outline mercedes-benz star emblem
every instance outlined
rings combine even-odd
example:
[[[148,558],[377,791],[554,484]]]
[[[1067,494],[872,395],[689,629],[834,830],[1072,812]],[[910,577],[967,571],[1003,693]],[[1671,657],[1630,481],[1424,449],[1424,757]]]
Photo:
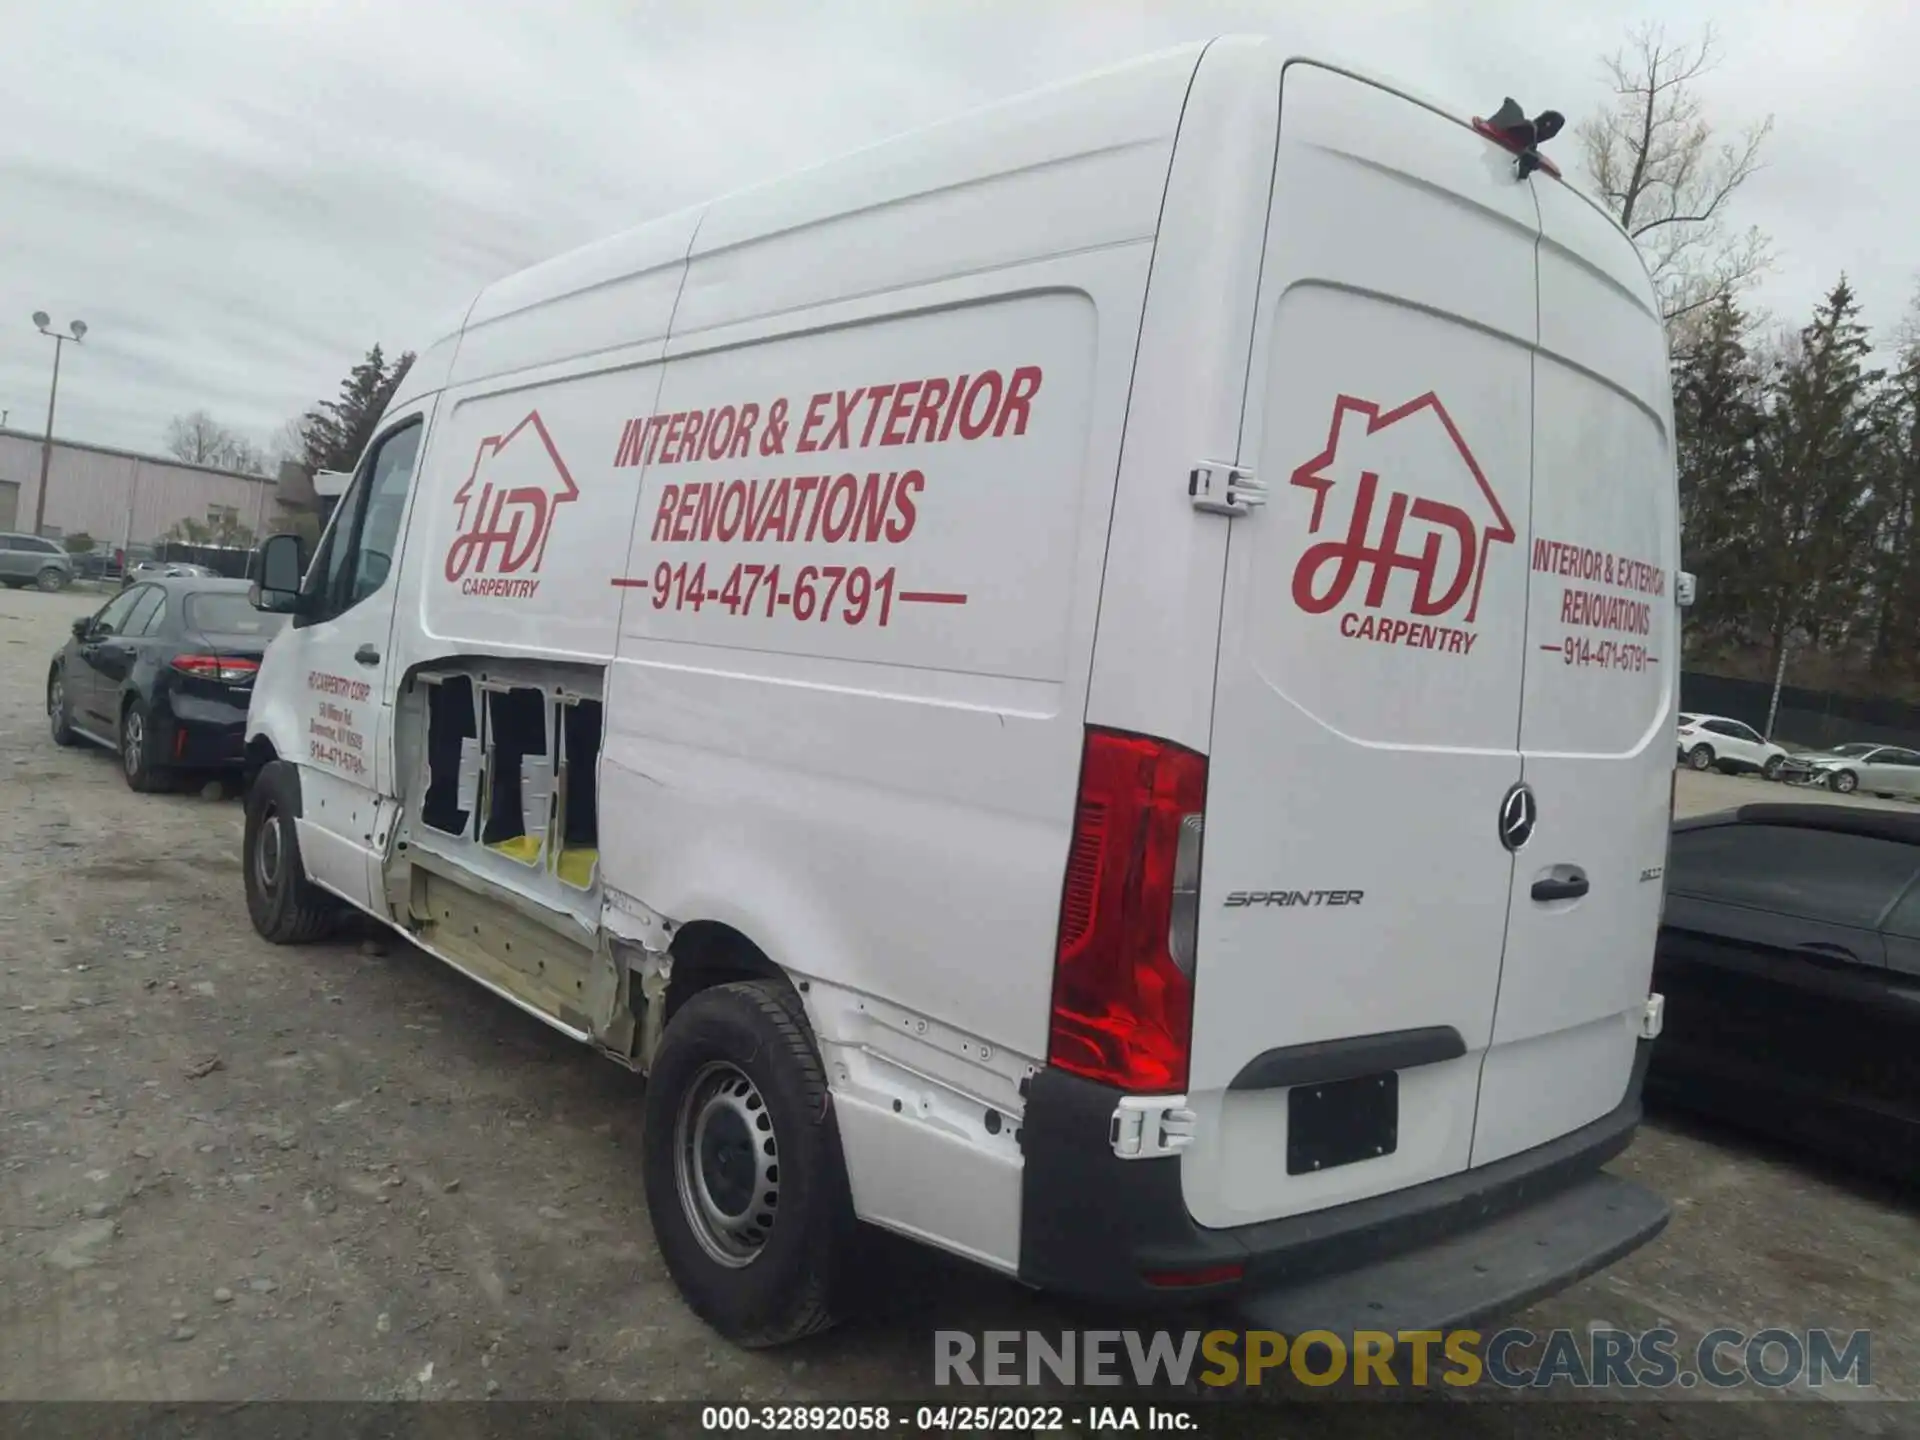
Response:
[[[1502,802],[1499,815],[1499,837],[1504,847],[1510,851],[1517,851],[1527,843],[1535,827],[1537,816],[1536,798],[1528,785],[1522,782],[1514,785],[1507,793]]]

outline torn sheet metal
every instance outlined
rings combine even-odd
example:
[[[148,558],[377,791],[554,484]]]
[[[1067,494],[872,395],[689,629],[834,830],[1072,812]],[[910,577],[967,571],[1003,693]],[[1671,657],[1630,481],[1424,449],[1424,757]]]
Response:
[[[603,884],[602,897],[602,925],[612,936],[634,942],[651,952],[666,952],[674,928],[671,921],[636,898]]]

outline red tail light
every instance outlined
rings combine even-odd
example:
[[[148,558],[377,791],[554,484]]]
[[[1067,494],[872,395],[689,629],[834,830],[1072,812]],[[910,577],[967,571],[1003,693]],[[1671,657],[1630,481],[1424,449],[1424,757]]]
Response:
[[[1056,1067],[1134,1092],[1180,1092],[1186,1088],[1191,1037],[1194,897],[1197,890],[1198,850],[1207,774],[1206,758],[1162,740],[1092,729],[1087,734],[1062,906],[1051,1015],[1048,1061]]]
[[[256,660],[201,654],[183,654],[175,657],[171,662],[173,668],[189,675],[231,683],[250,681],[257,675],[259,664]]]

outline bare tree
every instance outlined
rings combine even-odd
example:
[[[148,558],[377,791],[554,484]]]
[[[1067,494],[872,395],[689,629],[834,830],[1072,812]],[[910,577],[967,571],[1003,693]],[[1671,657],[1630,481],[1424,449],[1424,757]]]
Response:
[[[306,424],[304,416],[296,416],[288,419],[275,429],[269,437],[266,452],[266,460],[274,466],[291,461],[304,461],[306,450]]]
[[[1758,229],[1733,230],[1725,213],[1733,196],[1760,166],[1762,149],[1773,128],[1772,115],[1722,141],[1706,118],[1697,82],[1717,64],[1717,36],[1711,24],[1693,44],[1670,44],[1662,27],[1647,24],[1632,31],[1628,45],[1605,62],[1615,97],[1612,106],[1576,127],[1586,165],[1597,191],[1644,254],[1669,325],[1683,322],[1708,305],[1742,290],[1770,265],[1770,242]]]
[[[197,410],[169,421],[165,442],[168,452],[184,462],[252,474],[264,473],[265,459],[257,447],[240,434],[218,423],[204,410]]]

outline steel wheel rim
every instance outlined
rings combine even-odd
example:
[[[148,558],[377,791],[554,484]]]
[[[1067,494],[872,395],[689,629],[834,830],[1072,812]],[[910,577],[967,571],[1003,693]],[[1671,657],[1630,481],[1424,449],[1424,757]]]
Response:
[[[48,694],[48,712],[53,728],[58,731],[63,716],[64,706],[64,688],[62,679],[56,677],[50,682]]]
[[[129,710],[124,719],[122,727],[122,747],[125,772],[130,776],[135,776],[139,773],[144,746],[144,723],[138,710]]]
[[[752,1080],[731,1062],[715,1061],[702,1066],[688,1086],[677,1111],[674,1139],[675,1181],[682,1209],[697,1242],[708,1257],[724,1267],[737,1270],[751,1264],[762,1252],[775,1221],[780,1188],[777,1139],[766,1103]]]
[[[264,810],[261,826],[254,849],[254,873],[263,894],[275,894],[282,871],[283,849],[280,820],[277,810],[270,806]]]

